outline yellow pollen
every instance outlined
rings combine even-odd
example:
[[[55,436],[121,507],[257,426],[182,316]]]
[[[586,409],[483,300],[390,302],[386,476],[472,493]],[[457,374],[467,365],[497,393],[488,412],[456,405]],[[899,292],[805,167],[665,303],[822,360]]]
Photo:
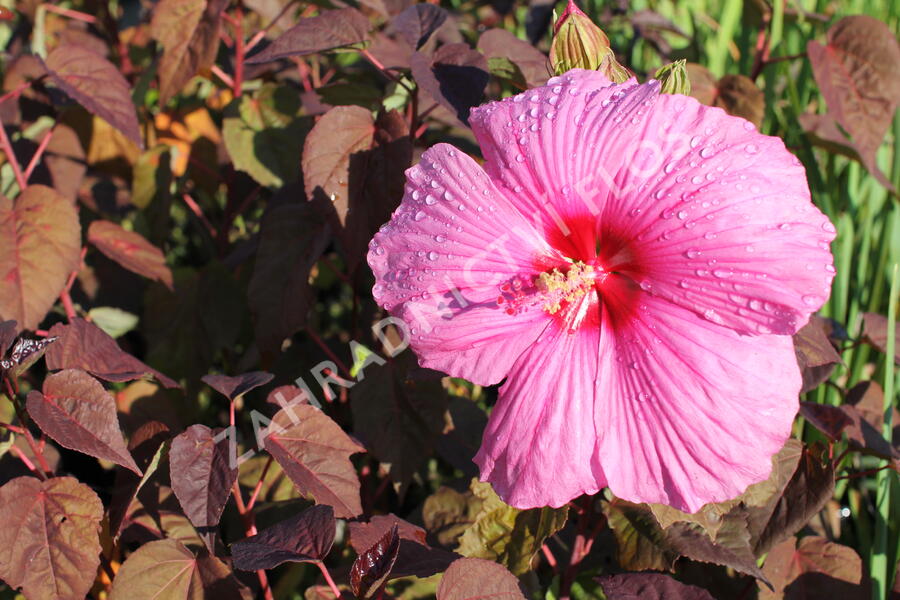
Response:
[[[593,266],[578,261],[573,263],[565,274],[555,267],[552,271],[542,273],[535,279],[535,286],[542,292],[543,300],[542,309],[550,314],[554,314],[560,310],[562,302],[570,303],[585,295],[595,283],[595,270]]]

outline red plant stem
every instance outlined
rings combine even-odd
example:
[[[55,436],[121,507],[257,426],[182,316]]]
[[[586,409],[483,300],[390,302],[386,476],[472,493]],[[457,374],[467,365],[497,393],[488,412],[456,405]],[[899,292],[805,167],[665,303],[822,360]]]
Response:
[[[24,90],[31,86],[34,82],[39,80],[40,78],[36,79],[22,82],[17,87],[10,91],[0,97],[0,103],[2,103],[9,99],[18,97]]]
[[[558,567],[558,563],[555,557],[549,547],[544,543],[541,548],[543,554],[548,563],[556,574]]]
[[[268,458],[260,477],[246,506],[247,512],[251,511],[256,502],[269,469],[273,461],[271,454]]]
[[[70,295],[71,289],[83,264],[87,249],[86,246],[81,249],[79,265],[71,272],[64,288],[60,295],[67,317],[67,319],[70,323],[77,315]]]
[[[29,470],[37,475],[40,479],[45,480],[46,478],[44,475],[24,453],[19,448],[15,446],[10,446],[10,452],[16,456]]]
[[[248,537],[257,534],[254,516],[250,509],[244,504],[239,484],[236,480],[232,490],[236,506],[244,527],[245,533]],[[265,569],[258,569],[257,574],[260,585],[266,600],[274,600],[273,594],[267,578]]]
[[[234,86],[234,80],[228,75],[217,65],[213,65],[211,68],[211,72],[216,76],[222,80],[228,87],[233,88]]]
[[[318,334],[311,326],[307,326],[306,332],[309,336],[323,351],[336,366],[343,372],[343,376],[349,379],[352,379],[352,375],[350,374],[350,370],[347,366],[325,343]]]
[[[246,44],[244,49],[246,53],[253,49],[261,40],[265,38],[266,30],[261,30],[254,35]]]
[[[216,231],[215,229],[206,217],[201,208],[189,194],[184,193],[182,197],[184,202],[200,221],[214,240],[216,236]]]
[[[234,75],[233,94],[235,98],[239,98],[242,93],[242,87],[244,67],[244,60],[246,51],[244,45],[245,43],[242,24],[243,20],[243,14],[239,5],[235,10],[235,15],[232,25],[234,31],[235,47],[235,68]]]
[[[307,93],[314,89],[310,77],[311,70],[306,62],[301,57],[292,57],[293,62],[296,64],[301,79],[301,83]]]
[[[900,468],[897,467],[891,464],[889,464],[878,468],[844,475],[837,477],[836,480],[847,479],[852,479],[861,477],[865,477],[873,475],[882,470],[887,469],[891,469],[900,473]]]
[[[36,335],[40,337],[48,337],[49,335],[49,331],[45,330],[38,329],[34,331],[35,335]]]
[[[0,422],[0,428],[4,428],[14,433],[23,434],[24,432],[23,428],[4,422]]]
[[[229,416],[229,420],[230,426],[235,427],[235,401],[230,399]]]
[[[346,274],[343,273],[333,262],[327,255],[323,255],[320,260],[329,270],[343,282],[348,285],[352,285],[352,283]]]
[[[341,594],[340,590],[335,583],[330,574],[327,568],[322,561],[317,561],[317,565],[336,599],[341,599]]]
[[[55,128],[51,128],[42,139],[35,153],[32,157],[23,174],[25,180],[28,180],[36,167],[42,155],[46,149],[54,133]]]
[[[48,12],[51,12],[90,24],[97,24],[97,18],[89,14],[74,10],[64,8],[48,3],[44,3],[43,6]]]
[[[53,473],[43,454],[43,450],[36,443],[30,431],[27,426],[27,417],[22,408],[19,402],[8,377],[4,377],[4,382],[8,398],[12,402],[19,420],[21,423],[22,433],[30,449],[31,449],[41,468],[34,470],[42,480],[46,478],[46,474]]]
[[[10,164],[13,170],[16,181],[21,191],[24,191],[27,186],[27,181],[23,173],[20,165],[16,157],[9,139],[6,133],[2,120],[0,120],[0,149],[5,153]]]
[[[364,49],[359,53],[367,60],[387,78],[396,83],[410,92],[412,92],[408,85],[395,75],[388,69],[373,55],[368,50]]]

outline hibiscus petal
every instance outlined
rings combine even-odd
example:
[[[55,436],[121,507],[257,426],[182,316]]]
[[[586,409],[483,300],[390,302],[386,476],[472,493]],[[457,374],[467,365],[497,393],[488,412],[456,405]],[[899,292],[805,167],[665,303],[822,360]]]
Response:
[[[665,95],[657,100],[645,123],[644,140],[655,140],[661,168],[650,176],[638,169],[622,177],[615,196],[621,200],[607,203],[603,219],[618,226],[615,235],[631,237],[638,256],[635,276],[644,288],[713,321],[746,333],[794,334],[827,299],[834,274],[829,244],[834,238],[834,227],[811,202],[804,169],[779,138],[759,134],[751,123],[698,103],[694,99]]]
[[[599,328],[584,326],[572,335],[554,323],[518,359],[513,368],[515,374],[501,388],[498,402],[492,413],[479,451],[474,460],[480,466],[482,481],[490,481],[498,495],[508,504],[521,509],[543,506],[559,507],[583,493],[593,494],[606,485],[600,463],[594,451],[597,438],[596,426],[589,415],[594,413],[594,390],[598,361]],[[588,295],[569,309],[591,313],[587,318],[596,322],[598,307],[596,296]]]
[[[419,164],[408,170],[404,199],[389,221],[371,241],[367,259],[377,279],[373,291],[378,302],[409,325],[412,347],[420,358],[420,364],[485,385],[496,383],[506,376],[515,360],[548,323],[548,315],[538,310],[510,316],[497,303],[501,285],[518,275],[533,274],[538,263],[556,255],[534,228],[494,186],[482,169],[468,155],[444,143],[425,151]]]
[[[612,492],[629,501],[666,504],[692,513],[705,504],[734,498],[752,484],[768,478],[772,458],[790,434],[802,383],[790,337],[773,335],[744,336],[703,319],[691,311],[645,293],[641,297],[640,314],[628,324],[612,326],[609,318],[616,310],[604,308],[597,390],[596,426],[599,434],[597,451]]]

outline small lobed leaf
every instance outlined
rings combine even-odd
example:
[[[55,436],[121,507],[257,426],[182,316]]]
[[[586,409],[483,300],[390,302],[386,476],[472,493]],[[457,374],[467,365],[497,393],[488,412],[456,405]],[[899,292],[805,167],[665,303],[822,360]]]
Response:
[[[130,86],[118,68],[101,55],[86,46],[67,43],[59,45],[48,54],[45,64],[50,80],[74,100],[90,112],[103,119],[137,145],[143,145],[136,111],[132,100]]]
[[[234,377],[221,375],[207,375],[202,377],[201,380],[208,385],[230,400],[234,400],[239,397],[256,388],[266,384],[274,378],[274,375],[261,371],[255,371],[242,374]]]
[[[407,43],[416,50],[422,47],[447,19],[448,13],[437,5],[425,3],[410,5],[392,20],[393,29],[399,33]]]
[[[128,450],[119,425],[115,401],[99,382],[81,370],[68,369],[48,376],[45,380],[41,392],[35,390],[28,394],[26,403],[29,416],[35,421],[42,431],[64,447],[84,453],[99,459],[111,461],[140,475],[142,474]]]
[[[467,124],[470,109],[479,104],[490,78],[487,60],[484,55],[463,43],[444,44],[431,56],[418,52],[414,53],[410,62],[412,75],[418,86],[435,101],[455,115],[461,123]]]
[[[352,565],[350,573],[350,583],[353,593],[359,598],[371,598],[379,591],[390,576],[393,567],[399,553],[400,541],[398,526],[394,524],[376,543],[359,555]]]
[[[719,80],[704,66],[694,63],[687,63],[686,67],[691,85],[691,96],[704,104],[722,108],[731,115],[745,118],[759,128],[761,125],[765,109],[765,95],[749,77],[741,75],[725,75]]]
[[[491,561],[475,558],[462,558],[455,561],[443,575],[437,590],[437,600],[477,600],[487,598],[494,600],[525,600],[525,596],[517,578],[504,567]]]
[[[169,453],[170,478],[172,488],[182,508],[210,550],[214,552],[217,527],[226,503],[238,476],[238,466],[230,464],[230,451],[228,438],[224,435],[217,443],[215,435],[222,430],[213,430],[203,425],[198,424],[190,427],[173,439]]]
[[[807,324],[793,336],[796,357],[803,379],[802,393],[812,390],[828,378],[836,365],[842,362],[840,356],[831,341],[829,335],[832,329],[828,320],[813,314]]]
[[[355,521],[349,524],[351,546],[360,554],[372,546],[392,528],[396,526],[400,537],[398,556],[391,573],[397,577],[413,576],[424,578],[445,571],[453,561],[461,557],[458,554],[441,549],[432,547],[427,543],[425,530],[393,515],[394,514],[373,516],[368,523]]]
[[[862,336],[865,341],[873,346],[883,353],[887,352],[888,320],[886,316],[874,313],[863,313],[862,317],[863,323],[863,329]],[[900,348],[897,348],[894,359],[896,363],[900,363]],[[897,325],[895,335],[900,340],[900,325]]]
[[[176,382],[148,366],[122,350],[114,340],[97,326],[77,317],[69,325],[59,323],[50,328],[50,335],[59,338],[48,350],[46,360],[48,368],[52,370],[74,368],[84,370],[105,381],[118,382],[129,381],[152,375],[167,388],[179,387]]]
[[[368,19],[355,8],[344,8],[340,9],[324,11],[319,16],[301,19],[298,23],[286,31],[262,51],[249,57],[246,62],[250,64],[259,64],[293,56],[301,56],[350,47],[365,42],[370,26]]]
[[[33,339],[19,338],[13,346],[7,358],[0,360],[0,370],[5,371],[10,379],[15,379],[22,373],[28,369],[44,355],[48,347],[59,338],[52,336],[41,339]]]
[[[230,569],[221,561],[213,556],[203,554],[196,556],[181,543],[173,539],[163,539],[144,544],[128,557],[119,570],[113,582],[108,600],[204,600],[208,599],[223,600],[252,600],[253,594],[236,579]]]
[[[849,600],[861,600],[870,596],[860,584],[862,579],[862,562],[858,554],[851,548],[817,536],[808,536],[798,540],[794,537],[789,537],[771,549],[766,558],[763,570],[774,585],[774,590],[759,589],[759,600],[812,600],[820,598],[839,598]]]
[[[561,529],[567,520],[568,508],[564,507],[556,509],[548,507],[520,510],[507,505],[498,497],[489,484],[473,480],[471,487],[473,494],[482,500],[480,511],[476,515],[474,524],[461,536],[457,551],[464,556],[495,560],[509,569],[513,574],[520,575],[531,569],[531,561],[543,544],[544,540]]]
[[[231,547],[235,568],[248,571],[273,568],[285,562],[312,562],[324,560],[333,545],[336,529],[336,524],[333,509],[329,506],[313,506],[296,515],[263,530],[257,534],[234,543]]]
[[[16,321],[21,329],[36,329],[63,289],[70,273],[80,265],[81,230],[75,205],[53,189],[42,185],[30,185],[13,201],[0,196],[0,319]]]
[[[807,43],[807,52],[814,75],[827,104],[828,114],[850,135],[863,163],[887,188],[894,189],[876,165],[875,155],[892,121],[900,95],[900,46],[894,33],[885,23],[866,15],[843,17],[828,30],[826,46],[813,39]]]
[[[714,600],[713,596],[705,589],[682,583],[667,575],[654,573],[621,573],[621,574],[601,576],[597,579],[602,588],[607,600]]]
[[[369,110],[357,106],[340,106],[331,109],[319,119],[306,139],[302,159],[302,168],[307,199],[320,199],[330,201],[340,225],[346,225],[350,208],[349,172],[351,157],[370,148],[372,144],[375,131],[375,122]]]
[[[172,272],[166,264],[165,257],[161,250],[154,246],[138,233],[126,230],[112,222],[100,220],[92,222],[88,230],[88,240],[93,244],[106,256],[128,270],[153,280],[160,281],[172,290],[173,286]]]
[[[266,431],[265,448],[281,466],[300,492],[313,498],[318,503],[333,506],[337,518],[350,518],[362,513],[360,497],[360,481],[348,456],[365,450],[353,441],[337,424],[321,411],[307,404],[299,404],[283,409],[276,414]]]
[[[90,488],[71,477],[53,478],[43,481],[30,477],[19,477],[0,487],[0,565],[0,578],[11,587],[20,589],[31,600],[83,600],[90,590],[100,563],[100,522],[103,516],[103,507],[99,498]]]

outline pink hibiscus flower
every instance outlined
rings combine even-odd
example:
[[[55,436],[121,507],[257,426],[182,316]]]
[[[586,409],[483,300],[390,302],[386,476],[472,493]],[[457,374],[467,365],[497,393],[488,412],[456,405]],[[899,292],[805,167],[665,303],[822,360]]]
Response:
[[[681,95],[659,95],[659,82],[614,84],[596,72],[572,71],[539,88],[472,110],[471,124],[486,161],[483,167],[455,147],[440,143],[424,153],[419,164],[409,170],[403,203],[371,242],[368,259],[377,280],[372,292],[379,303],[408,324],[412,346],[422,365],[484,385],[503,383],[475,462],[503,500],[516,507],[557,506],[606,486],[626,500],[667,504],[692,513],[705,504],[735,497],[770,474],[772,457],[790,434],[801,382],[791,337],[826,300],[834,273],[829,245],[836,229],[811,202],[803,167],[778,138],[761,135],[749,122]]]

